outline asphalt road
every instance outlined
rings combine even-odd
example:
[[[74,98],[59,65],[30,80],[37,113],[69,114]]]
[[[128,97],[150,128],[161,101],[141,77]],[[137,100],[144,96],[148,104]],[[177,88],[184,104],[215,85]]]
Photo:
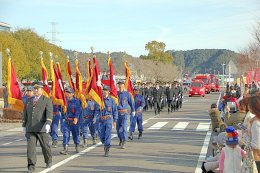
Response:
[[[133,141],[129,141],[126,145],[126,149],[120,149],[118,146],[118,141],[114,128],[113,133],[113,139],[109,157],[104,157],[103,146],[99,143],[93,147],[90,143],[87,149],[81,148],[81,153],[75,154],[74,144],[69,147],[70,154],[66,156],[58,154],[62,149],[61,141],[63,137],[60,137],[58,148],[52,149],[53,157],[53,165],[51,169],[46,169],[40,147],[36,148],[38,153],[37,158],[36,172],[58,172],[62,173],[69,172],[77,173],[90,172],[159,172],[197,173],[202,171],[196,167],[200,166],[200,161],[204,159],[206,154],[211,133],[210,128],[210,120],[207,112],[211,104],[217,102],[219,94],[213,93],[204,97],[185,97],[183,107],[180,111],[168,114],[165,109],[160,115],[154,116],[154,112],[150,110],[143,115],[144,123],[144,129],[143,138],[138,140],[137,137],[138,133],[136,132]],[[0,172],[27,172],[26,145],[26,141],[21,132],[17,132],[21,129],[18,128],[7,131],[5,136],[1,131],[0,140]]]

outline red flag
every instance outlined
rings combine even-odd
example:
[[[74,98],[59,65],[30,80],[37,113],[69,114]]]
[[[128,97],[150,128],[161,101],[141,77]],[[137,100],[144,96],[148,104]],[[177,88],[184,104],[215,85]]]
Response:
[[[114,100],[116,104],[117,106],[118,104],[118,98],[116,86],[115,84],[116,82],[115,83],[114,69],[111,58],[109,55],[108,62],[108,66],[110,70],[109,84],[110,88],[110,94],[111,96]]]
[[[78,60],[77,59],[75,60],[76,74],[76,97],[81,100],[82,104],[82,107],[84,108],[88,107],[87,106],[86,100],[83,94],[82,87],[82,76],[80,72],[78,64]]]
[[[94,70],[93,69],[94,73],[93,75],[95,75],[96,82],[99,82],[100,84],[101,85],[100,72],[98,62],[95,55],[93,56]],[[100,95],[101,99],[103,99],[102,94],[102,90],[101,86],[98,86],[97,86],[99,97]]]
[[[134,93],[132,83],[130,78],[131,76],[131,72],[127,62],[125,62],[126,78],[125,84],[125,88],[130,94],[132,98],[133,100],[134,98]]]
[[[91,79],[90,86],[89,95],[92,96],[93,100],[100,106],[100,109],[103,109],[104,108],[104,104],[102,94],[102,89],[101,87],[97,85],[99,73],[98,62],[95,55],[93,57],[94,67],[93,74]]]
[[[43,61],[43,58],[41,58],[42,73],[43,88],[44,92],[43,90],[43,95],[49,98],[50,96],[50,92],[48,84],[48,73],[45,65]]]
[[[85,92],[86,99],[87,97],[89,100],[89,94],[91,81],[93,73],[93,70],[91,68],[91,62],[92,61],[88,60],[87,65],[87,82]]]
[[[67,68],[66,67],[67,71],[68,79],[70,87],[75,91],[75,87],[74,83],[72,79],[72,75],[70,63],[69,59],[68,58],[66,66]]]
[[[14,109],[18,110],[18,111],[22,112],[24,108],[24,105],[22,101],[22,97],[21,92],[19,87],[19,83],[18,83],[15,69],[11,61],[11,58],[9,58],[8,63],[8,84],[7,88],[8,92],[8,103],[12,105]]]
[[[66,112],[67,109],[66,104],[66,99],[63,86],[62,81],[59,74],[58,70],[55,67],[53,63],[53,60],[51,60],[51,65],[50,65],[52,77],[52,98],[53,104],[57,105],[61,105],[63,108],[63,112]]]
[[[97,86],[97,82],[96,77],[97,75],[95,74],[96,72],[94,69],[94,75],[93,73],[92,78],[90,85],[90,89],[89,94],[93,99],[100,107],[101,111],[104,107],[104,103],[103,102],[102,95],[100,95],[99,90],[99,88],[101,89],[100,87]],[[101,91],[102,94],[102,89]]]

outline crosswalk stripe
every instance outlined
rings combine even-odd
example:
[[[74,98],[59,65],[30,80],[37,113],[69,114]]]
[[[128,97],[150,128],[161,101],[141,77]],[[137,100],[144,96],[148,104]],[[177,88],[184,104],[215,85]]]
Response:
[[[149,128],[148,129],[152,130],[156,129],[157,130],[161,128],[169,122],[158,122]]]
[[[199,123],[198,128],[197,126],[196,131],[208,131],[210,126],[210,123]]]
[[[171,129],[174,130],[183,130],[188,126],[189,122],[179,122]]]

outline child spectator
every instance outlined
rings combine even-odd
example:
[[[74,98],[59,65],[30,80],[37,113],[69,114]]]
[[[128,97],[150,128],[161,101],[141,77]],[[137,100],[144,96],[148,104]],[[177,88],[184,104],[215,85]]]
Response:
[[[246,153],[243,149],[242,150],[238,144],[238,134],[235,130],[233,126],[228,126],[226,129],[226,146],[222,149],[220,157],[219,166],[220,173],[240,173],[242,168],[242,159],[245,157]]]
[[[214,140],[217,144],[218,150],[219,148],[219,153],[214,157],[205,161],[202,165],[201,168],[203,172],[204,173],[214,173],[213,171],[218,168],[219,168],[220,153],[223,147],[225,147],[226,133],[227,132],[221,132],[223,133],[219,133],[219,135],[214,137]]]

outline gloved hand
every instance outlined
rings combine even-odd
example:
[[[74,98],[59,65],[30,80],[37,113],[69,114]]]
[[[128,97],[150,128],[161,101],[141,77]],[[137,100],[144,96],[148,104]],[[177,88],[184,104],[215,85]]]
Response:
[[[46,133],[49,133],[50,131],[50,125],[48,124],[47,123],[45,127]]]
[[[95,116],[93,119],[93,124],[95,124],[97,120]]]
[[[135,116],[137,114],[134,112],[132,112],[132,116]]]

